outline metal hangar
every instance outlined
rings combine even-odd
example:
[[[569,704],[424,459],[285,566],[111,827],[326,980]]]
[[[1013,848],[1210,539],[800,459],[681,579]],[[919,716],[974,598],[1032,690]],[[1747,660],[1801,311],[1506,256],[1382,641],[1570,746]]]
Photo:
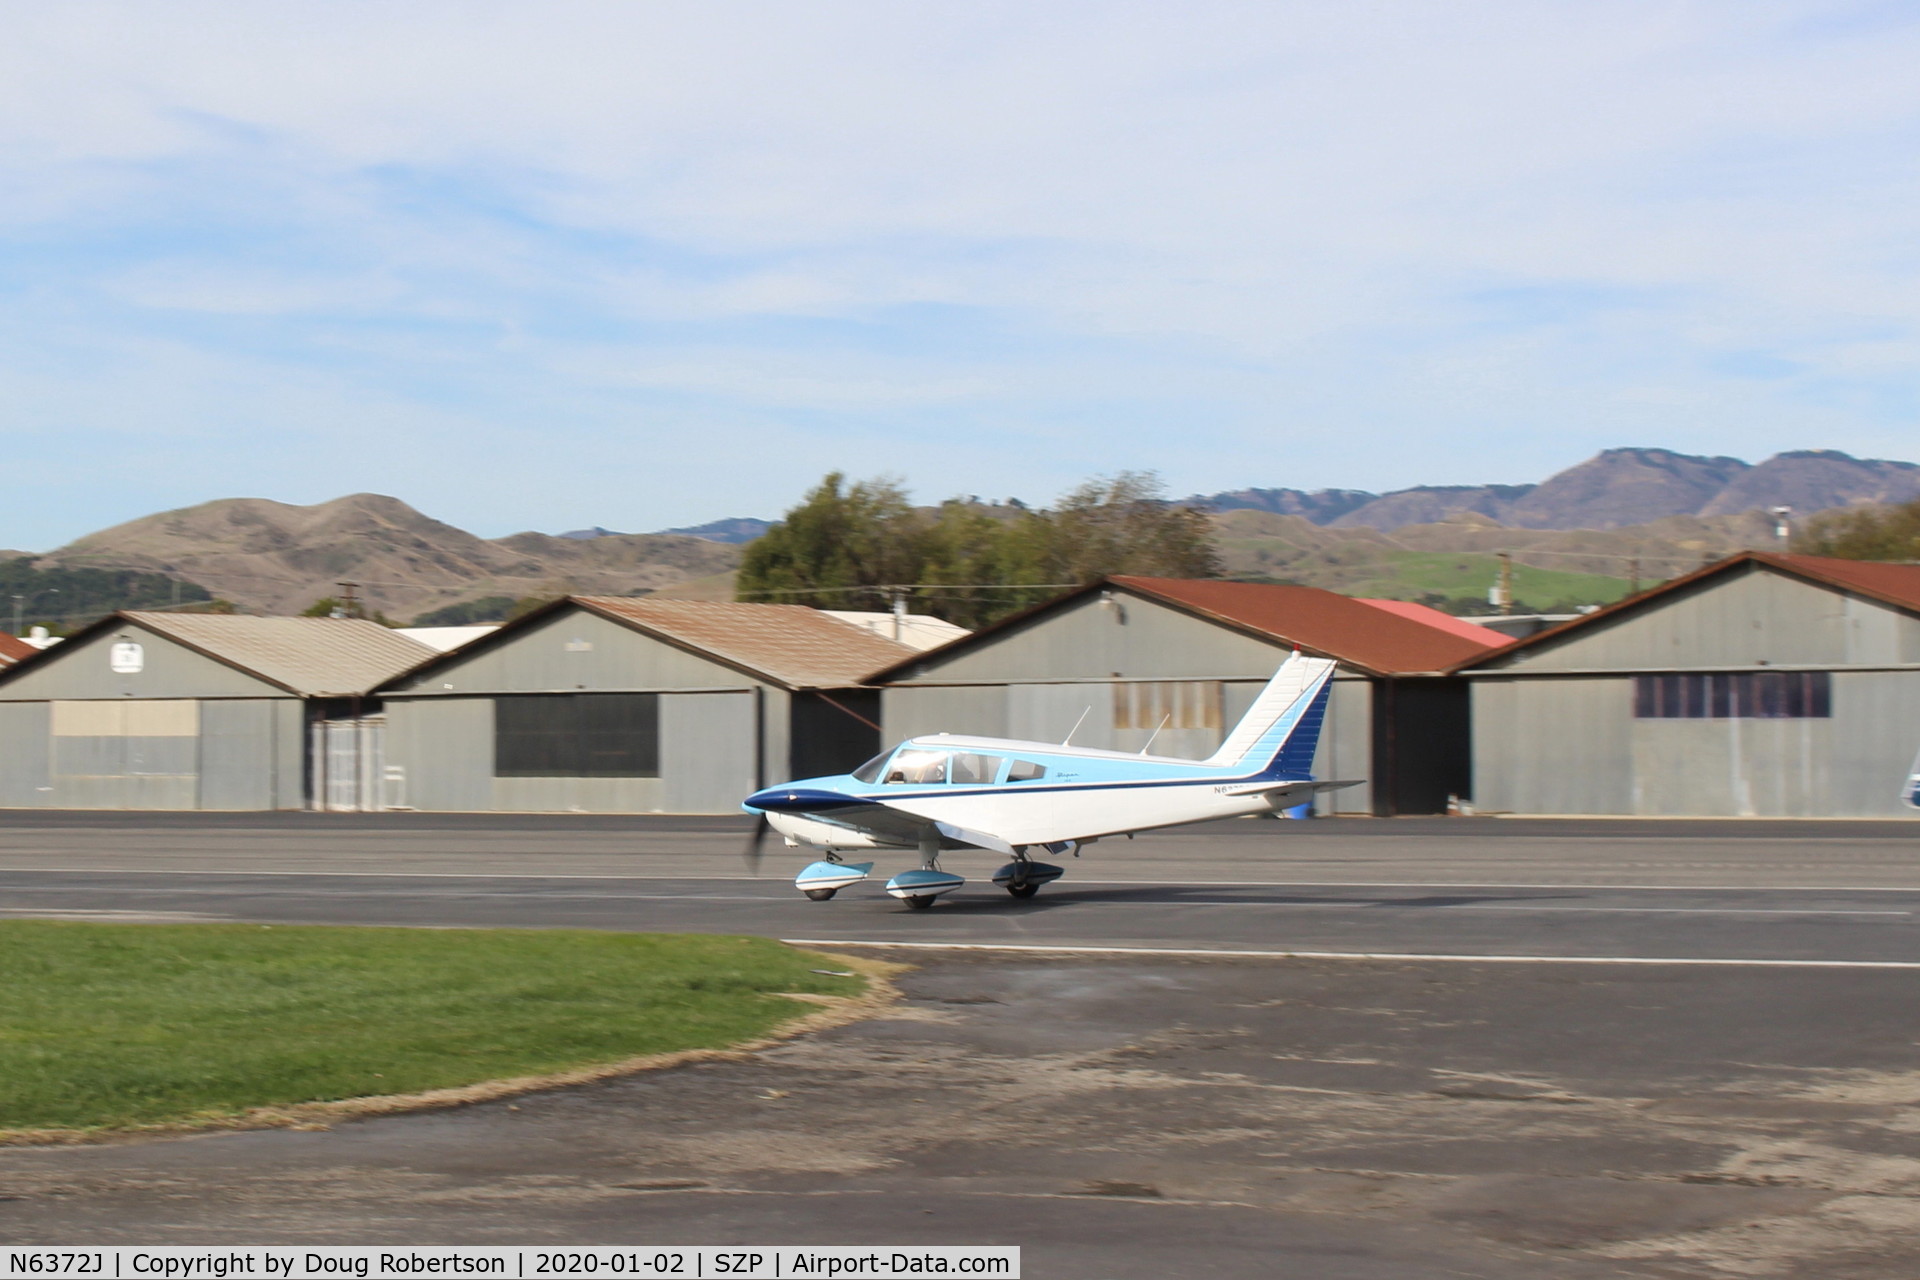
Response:
[[[390,806],[439,811],[734,813],[741,799],[769,781],[852,768],[879,749],[879,692],[860,686],[865,676],[915,652],[861,626],[804,606],[576,595],[553,602],[454,652],[435,657],[384,685]]]
[[[327,751],[310,752],[309,738],[324,744],[332,727],[349,726],[345,740],[353,749],[344,784],[377,788],[377,706],[366,697],[373,686],[431,656],[433,650],[369,620],[122,611],[100,620],[63,642],[20,659],[0,675],[0,806],[81,809],[262,810],[303,808],[326,788]]]
[[[1320,589],[1287,585],[1113,576],[1053,599],[978,632],[875,673],[887,741],[936,732],[972,733],[1131,751],[1199,758],[1211,752],[1293,647],[1340,662],[1314,769],[1318,777],[1367,778],[1369,783],[1321,797],[1321,810],[1385,815],[1439,812],[1467,786],[1469,747],[1466,690],[1450,669],[1505,642],[1495,634],[1482,639],[1451,618],[1422,621],[1417,607],[1389,609]]]
[[[1474,729],[1473,802],[1484,811],[1543,814],[1829,817],[1916,817],[1898,796],[1920,741],[1920,566],[1747,551],[1460,667],[1471,688]]]

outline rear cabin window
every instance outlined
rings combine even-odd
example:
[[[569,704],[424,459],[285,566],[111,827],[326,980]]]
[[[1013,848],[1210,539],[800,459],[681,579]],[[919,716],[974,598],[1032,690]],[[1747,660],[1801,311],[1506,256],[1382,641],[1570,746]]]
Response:
[[[990,785],[996,782],[1004,757],[972,753],[956,753],[951,759],[949,779],[953,784]]]
[[[1046,774],[1046,768],[1038,763],[1021,760],[1014,760],[1006,776],[1008,782],[1022,782],[1042,779]]]

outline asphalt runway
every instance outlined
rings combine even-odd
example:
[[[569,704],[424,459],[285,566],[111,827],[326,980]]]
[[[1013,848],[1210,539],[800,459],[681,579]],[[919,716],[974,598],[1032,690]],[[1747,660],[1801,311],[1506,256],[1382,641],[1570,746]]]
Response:
[[[1015,901],[987,881],[999,857],[953,853],[944,862],[971,882],[922,913],[884,896],[884,876],[914,863],[911,854],[882,855],[873,879],[821,904],[800,897],[789,879],[809,858],[768,840],[754,876],[743,854],[748,826],[738,820],[548,816],[25,814],[0,815],[0,916],[488,927],[554,927],[742,933],[821,941],[991,946],[1686,960],[1920,964],[1920,824],[1426,821],[1235,822],[1094,845],[1032,901]]]
[[[1026,904],[984,883],[999,858],[954,856],[946,864],[974,881],[927,912],[908,911],[878,888],[910,855],[882,858],[876,881],[814,904],[787,883],[805,859],[770,842],[757,877],[742,859],[742,821],[558,816],[13,814],[0,814],[0,917],[719,931],[813,940],[912,965],[892,1014],[746,1057],[449,1111],[344,1123],[322,1132],[261,1132],[68,1148],[0,1148],[0,1241],[63,1243],[1018,1243],[1035,1278],[1299,1276],[1320,1280],[1789,1278],[1863,1280],[1920,1275],[1920,1059],[1912,1027],[1920,990],[1920,823],[1239,822],[1098,845]]]

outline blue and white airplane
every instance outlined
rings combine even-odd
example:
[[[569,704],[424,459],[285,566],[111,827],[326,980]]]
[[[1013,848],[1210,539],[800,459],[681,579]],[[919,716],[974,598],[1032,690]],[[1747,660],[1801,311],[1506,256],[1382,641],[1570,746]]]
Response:
[[[809,846],[825,855],[801,872],[794,883],[811,899],[822,900],[866,878],[875,864],[842,862],[843,853],[887,849],[917,849],[922,866],[892,877],[885,890],[911,907],[924,909],[965,880],[938,867],[942,851],[978,848],[1011,858],[992,878],[1016,898],[1028,898],[1063,873],[1061,867],[1034,859],[1035,852],[1061,857],[1098,838],[1235,816],[1275,813],[1308,802],[1315,793],[1359,784],[1355,781],[1314,781],[1310,772],[1336,663],[1296,652],[1285,661],[1217,751],[1204,761],[1032,742],[941,734],[907,740],[846,775],[804,779],[761,790],[742,803],[794,847]]]
[[[1902,799],[1911,807],[1920,808],[1920,755],[1916,757],[1902,790]]]

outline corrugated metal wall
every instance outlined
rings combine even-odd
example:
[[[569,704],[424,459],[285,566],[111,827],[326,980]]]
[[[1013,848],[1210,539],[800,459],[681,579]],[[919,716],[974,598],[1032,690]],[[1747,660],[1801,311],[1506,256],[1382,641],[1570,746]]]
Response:
[[[1751,565],[1744,573],[1708,580],[1645,611],[1579,629],[1562,641],[1520,651],[1502,668],[1517,671],[1671,670],[1754,667],[1762,664],[1835,668],[1920,662],[1920,618]]]
[[[50,704],[45,702],[12,703],[0,702],[0,807],[14,808],[47,807],[52,803],[51,765]]]
[[[286,697],[285,691],[138,627],[128,626],[83,642],[65,641],[48,660],[0,685],[0,702],[61,700],[186,699],[262,696]],[[142,668],[137,672],[114,672],[108,656],[113,645],[126,640],[142,645]]]
[[[407,807],[439,811],[543,811],[733,813],[762,778],[782,781],[788,753],[788,693],[759,684],[737,670],[668,645],[578,609],[564,611],[536,627],[480,650],[387,697],[386,763],[398,774]],[[656,778],[494,777],[494,695],[561,692],[660,693],[660,776]],[[763,742],[763,759],[755,760],[756,733]]]
[[[1571,814],[1629,814],[1635,812],[1632,760],[1632,681],[1616,677],[1564,677],[1547,679],[1480,679],[1472,683],[1474,805],[1487,811]]]
[[[1076,679],[1183,679],[1270,675],[1284,648],[1139,598],[1124,595],[1105,605],[1096,596],[1077,601],[996,638],[990,644],[932,664],[924,680],[947,684],[981,680],[997,683],[1052,682]],[[916,684],[922,677],[908,677],[896,683]]]
[[[1475,803],[1483,809],[1532,814],[1621,814],[1656,816],[1915,817],[1898,799],[1898,789],[1920,744],[1920,672],[1835,672],[1831,719],[1634,719],[1631,676],[1473,681]]]
[[[751,689],[728,692],[660,693],[660,777],[652,778],[494,777],[494,698],[486,697],[395,698],[386,703],[385,760],[400,806],[428,811],[736,813],[741,800],[756,788],[754,745],[757,696]]]
[[[276,783],[277,735],[273,699],[241,699],[226,701],[208,701],[200,704],[199,808],[214,810],[267,810],[279,807]]]
[[[1898,665],[1920,663],[1920,620],[1889,607],[1756,567],[1614,621],[1514,655],[1493,674],[1473,677],[1474,803],[1485,809],[1523,813],[1791,817],[1917,817],[1897,796],[1920,741],[1920,668]],[[1758,670],[1782,667],[1827,670],[1832,683],[1830,718],[1634,718],[1635,672]],[[1554,675],[1611,666],[1620,674]]]
[[[386,759],[389,766],[400,770],[394,803],[425,811],[477,812],[493,809],[494,715],[491,697],[438,697],[413,699],[388,699],[384,705],[387,718]]]

